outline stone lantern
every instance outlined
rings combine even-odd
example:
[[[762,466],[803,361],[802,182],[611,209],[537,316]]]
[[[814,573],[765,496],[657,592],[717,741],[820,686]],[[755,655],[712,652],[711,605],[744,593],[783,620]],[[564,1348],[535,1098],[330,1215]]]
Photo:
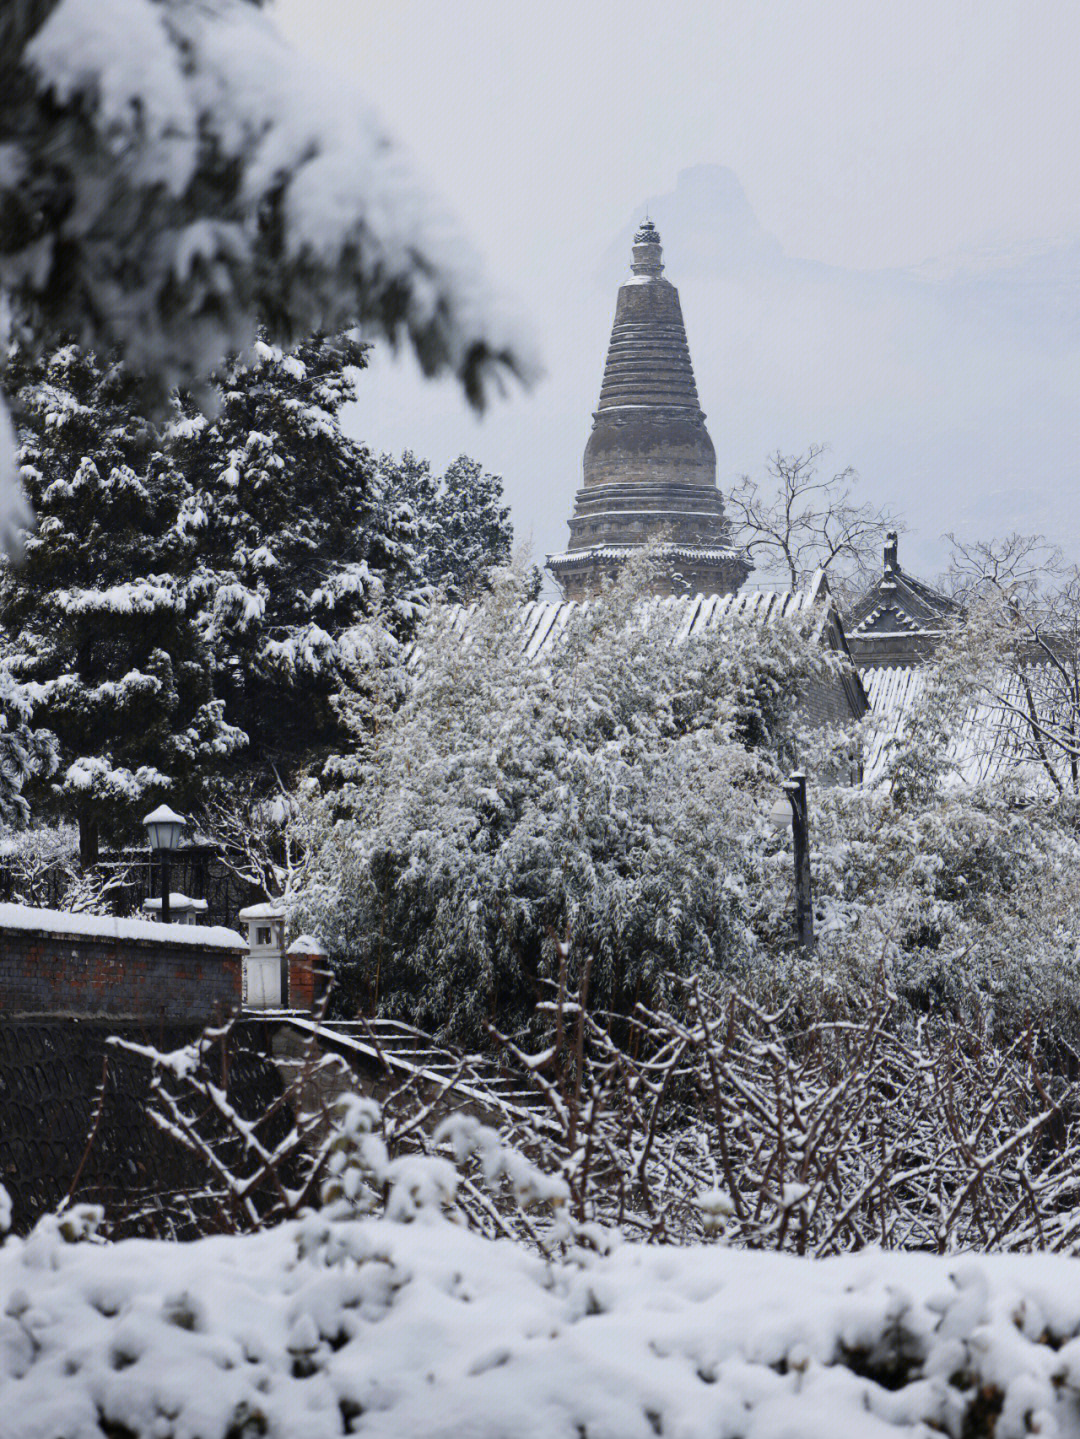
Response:
[[[282,1008],[287,989],[285,970],[285,907],[279,902],[272,901],[246,907],[239,912],[239,919],[247,928],[249,954],[244,963],[244,1005],[249,1009]]]

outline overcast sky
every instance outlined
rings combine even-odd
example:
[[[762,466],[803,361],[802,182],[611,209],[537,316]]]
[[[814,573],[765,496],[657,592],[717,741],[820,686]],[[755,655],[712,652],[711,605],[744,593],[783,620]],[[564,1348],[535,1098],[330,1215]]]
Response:
[[[669,277],[678,285],[723,487],[773,450],[829,441],[836,466],[855,465],[869,494],[907,512],[912,560],[932,570],[940,560],[942,530],[1051,529],[1076,544],[1077,386],[1080,382],[1080,164],[1080,8],[1063,1],[901,4],[620,0],[277,0],[277,20],[295,40],[356,74],[388,127],[406,143],[487,259],[493,282],[515,295],[539,335],[549,379],[475,422],[449,387],[420,385],[408,364],[375,363],[351,423],[377,449],[410,445],[442,466],[463,448],[504,476],[518,531],[540,553],[563,546],[623,264],[614,260],[647,203],[661,228]]]

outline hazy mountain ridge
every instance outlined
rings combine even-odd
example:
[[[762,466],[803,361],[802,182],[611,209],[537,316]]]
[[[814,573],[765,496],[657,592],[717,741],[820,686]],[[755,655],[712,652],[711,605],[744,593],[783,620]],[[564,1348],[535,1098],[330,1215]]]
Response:
[[[801,449],[814,439],[829,442],[836,465],[855,464],[868,492],[905,510],[913,532],[907,544],[911,560],[932,572],[942,561],[941,533],[952,528],[979,535],[1013,528],[1052,531],[1063,544],[1075,546],[1080,537],[1073,506],[1061,507],[1062,481],[1074,475],[1078,443],[1076,387],[1080,382],[1080,243],[1072,241],[970,251],[906,269],[854,270],[793,257],[759,224],[735,175],[722,167],[704,166],[681,172],[673,191],[642,202],[664,238],[668,275],[680,288],[698,382],[716,444],[722,488],[740,471],[757,469],[770,448]],[[628,256],[635,221],[629,219],[603,259],[603,285],[609,292],[618,282],[618,256]]]
[[[629,219],[605,254],[596,279],[607,290],[621,282],[635,229],[645,213],[650,214],[664,238],[671,234],[678,276],[684,280],[704,277],[767,280],[772,283],[841,283],[857,291],[876,289],[934,300],[974,320],[998,317],[1043,324],[1045,341],[1060,331],[1060,338],[1074,344],[1080,319],[1080,242],[1068,240],[984,246],[934,258],[909,267],[874,270],[849,269],[787,255],[778,239],[761,226],[736,175],[724,166],[702,166],[681,171],[673,191],[647,199],[634,218]]]
[[[537,555],[562,548],[599,386],[618,286],[628,274],[633,233],[647,211],[661,230],[668,277],[679,287],[701,400],[717,448],[719,483],[726,490],[740,473],[759,471],[768,452],[825,441],[838,469],[853,463],[868,495],[901,509],[912,528],[904,543],[905,562],[933,575],[943,564],[942,533],[953,528],[973,537],[1016,529],[1047,532],[1080,554],[1080,528],[1072,498],[1080,436],[1080,241],[1064,239],[1028,247],[988,247],[902,269],[854,270],[789,255],[758,220],[736,176],[719,165],[681,171],[673,190],[636,205],[598,264],[574,250],[573,227],[567,227],[544,280],[536,280],[530,298],[542,331],[548,377],[532,394],[494,405],[482,423],[466,413],[454,394],[377,355],[357,408],[355,431],[379,449],[409,446],[443,464],[464,448],[505,477],[518,535],[533,538]]]

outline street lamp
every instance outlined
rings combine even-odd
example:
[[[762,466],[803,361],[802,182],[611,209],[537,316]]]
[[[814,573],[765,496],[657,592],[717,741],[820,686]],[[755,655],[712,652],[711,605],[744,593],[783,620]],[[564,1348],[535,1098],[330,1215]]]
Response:
[[[782,786],[786,798],[777,800],[770,810],[769,821],[776,830],[784,830],[790,825],[793,833],[797,935],[800,947],[807,953],[814,947],[811,878],[809,852],[807,787],[805,772],[795,771]]]
[[[159,853],[161,866],[161,919],[163,923],[171,923],[169,865],[171,853],[178,848],[182,831],[186,826],[186,820],[164,804],[146,816],[143,822],[147,830],[151,850]]]

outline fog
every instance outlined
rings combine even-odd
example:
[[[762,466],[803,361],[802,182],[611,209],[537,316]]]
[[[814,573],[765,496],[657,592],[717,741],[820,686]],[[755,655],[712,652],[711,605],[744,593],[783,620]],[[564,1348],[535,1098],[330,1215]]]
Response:
[[[828,442],[831,464],[858,469],[866,495],[899,508],[909,524],[901,559],[929,576],[943,564],[945,530],[978,537],[1014,529],[1046,532],[1080,555],[1075,499],[1080,367],[1080,175],[1072,157],[1080,127],[1080,95],[1073,73],[1080,40],[1080,13],[1065,4],[909,4],[892,10],[838,3],[640,4],[400,0],[279,0],[277,18],[298,42],[357,72],[389,129],[406,142],[488,260],[490,277],[528,317],[540,340],[548,377],[529,394],[513,393],[478,421],[449,384],[422,382],[411,362],[376,352],[349,425],[376,449],[412,448],[441,466],[464,449],[504,477],[518,535],[539,555],[562,547],[633,227],[648,209],[662,234],[668,276],[679,287],[703,405],[717,450],[721,488],[743,472],[761,472],[767,453]]]

